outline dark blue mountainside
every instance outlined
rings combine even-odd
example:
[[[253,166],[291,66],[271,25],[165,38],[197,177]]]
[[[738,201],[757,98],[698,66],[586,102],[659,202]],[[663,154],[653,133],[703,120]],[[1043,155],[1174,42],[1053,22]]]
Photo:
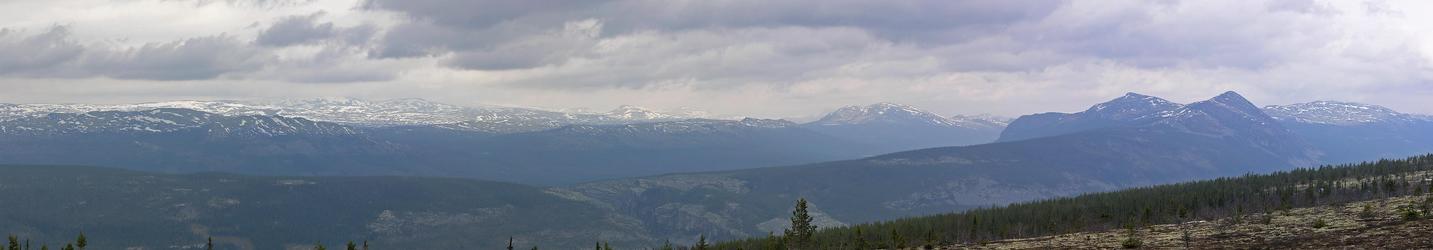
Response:
[[[790,201],[800,196],[809,199],[817,210],[817,223],[825,226],[944,212],[1037,199],[1181,181],[1312,166],[1317,159],[1316,151],[1239,95],[1231,92],[1205,101],[1183,105],[1157,116],[1154,112],[1120,117],[1146,117],[1116,126],[1091,127],[1082,123],[1083,132],[976,146],[934,148],[890,154],[863,159],[798,166],[677,175],[588,183],[575,188],[580,192],[608,203],[626,213],[649,214],[646,223],[657,225],[681,224],[668,229],[685,235],[700,234],[722,237],[759,236],[782,227]],[[1142,102],[1163,107],[1172,107],[1158,102]],[[1130,107],[1126,110],[1150,110],[1154,108]]]

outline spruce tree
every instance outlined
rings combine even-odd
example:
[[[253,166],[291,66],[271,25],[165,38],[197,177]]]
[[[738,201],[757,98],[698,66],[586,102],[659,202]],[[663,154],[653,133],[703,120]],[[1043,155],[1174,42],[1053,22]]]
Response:
[[[7,237],[8,241],[8,245],[7,249],[10,250],[20,250],[20,246],[19,241],[17,236],[13,235],[10,235]]]
[[[815,232],[816,226],[812,225],[814,218],[809,215],[808,210],[808,202],[803,198],[799,198],[796,203],[791,219],[792,227],[784,232],[785,239],[790,245],[791,249],[808,249],[812,242],[812,237]]]
[[[899,249],[903,249],[907,247],[906,245],[907,243],[904,237],[903,237],[894,229],[891,230],[892,247]]]
[[[693,248],[693,250],[705,250],[709,247],[705,239],[705,235],[700,235],[698,240],[696,244]]]
[[[870,249],[860,226],[854,227],[853,239],[853,247],[856,249]]]
[[[77,237],[76,242],[76,246],[80,249],[82,250],[86,248],[88,244],[87,245],[87,240],[83,232],[81,232]]]
[[[353,241],[349,241],[346,245],[346,249],[349,250],[357,250],[357,246]]]

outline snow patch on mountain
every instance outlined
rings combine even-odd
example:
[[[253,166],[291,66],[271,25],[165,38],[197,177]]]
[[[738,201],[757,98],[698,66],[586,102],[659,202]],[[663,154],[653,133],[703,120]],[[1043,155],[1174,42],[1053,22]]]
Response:
[[[1285,105],[1273,105],[1263,108],[1265,112],[1276,119],[1283,121],[1293,121],[1305,123],[1336,125],[1352,125],[1393,122],[1430,121],[1428,116],[1415,115],[1402,113],[1382,106],[1358,103],[1331,101],[1316,101],[1314,102]]]

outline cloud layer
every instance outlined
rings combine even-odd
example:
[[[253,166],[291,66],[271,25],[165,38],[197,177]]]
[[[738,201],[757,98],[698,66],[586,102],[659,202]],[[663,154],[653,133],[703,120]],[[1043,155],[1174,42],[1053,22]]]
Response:
[[[1425,98],[1433,91],[1433,6],[1419,1],[847,1],[620,1],[320,0],[288,1],[258,0],[189,1],[141,0],[108,2],[19,0],[0,3],[0,87],[6,87],[0,102],[112,102],[193,98],[247,98],[341,96],[376,98],[419,97],[454,103],[606,108],[628,103],[661,108],[690,107],[724,113],[782,117],[816,113],[845,105],[887,101],[908,103],[944,113],[992,113],[1012,115],[1046,111],[1070,111],[1132,90],[1189,101],[1229,90],[1241,91],[1262,104],[1275,104],[1326,99],[1372,102],[1407,111],[1433,113]]]

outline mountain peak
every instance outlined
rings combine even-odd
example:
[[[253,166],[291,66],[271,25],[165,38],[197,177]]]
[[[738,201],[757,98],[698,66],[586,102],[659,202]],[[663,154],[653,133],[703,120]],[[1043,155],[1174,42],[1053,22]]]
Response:
[[[1136,119],[1158,113],[1177,109],[1183,106],[1158,97],[1139,94],[1134,92],[1130,92],[1125,95],[1106,102],[1095,105],[1083,112],[1094,116],[1117,120],[1127,120]]]
[[[936,114],[918,109],[908,105],[886,102],[882,102],[864,106],[850,106],[844,107],[830,113],[821,119],[812,123],[824,125],[842,125],[876,123],[918,123],[933,124],[945,126],[954,126],[953,122],[946,118]]]
[[[1219,104],[1218,106],[1234,109],[1244,112],[1252,112],[1257,111],[1260,109],[1247,99],[1236,92],[1228,91],[1205,101],[1197,102],[1190,105],[1192,106],[1203,103],[1210,104]]]

